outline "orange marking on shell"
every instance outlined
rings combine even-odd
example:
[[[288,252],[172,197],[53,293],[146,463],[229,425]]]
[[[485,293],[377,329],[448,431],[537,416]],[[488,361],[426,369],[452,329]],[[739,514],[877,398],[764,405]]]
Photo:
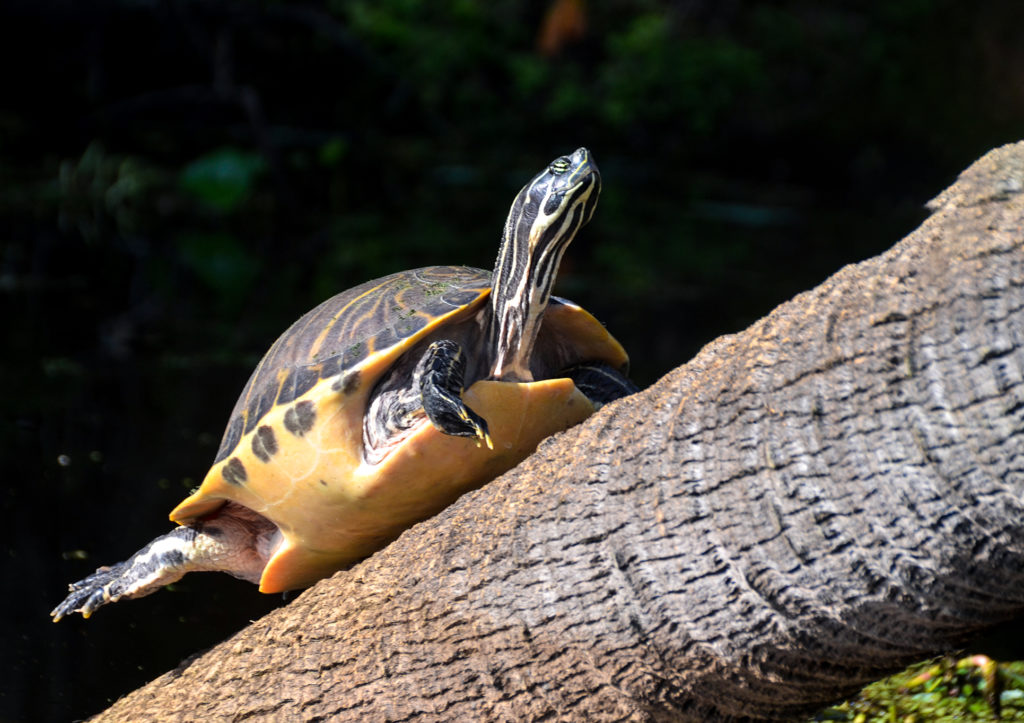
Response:
[[[380,288],[386,284],[378,284],[367,290],[362,294],[354,298],[336,312],[328,322],[324,326],[321,332],[311,346],[309,350],[309,357],[314,359],[324,341],[328,336],[333,327],[349,310],[354,304],[372,294],[377,293]]]

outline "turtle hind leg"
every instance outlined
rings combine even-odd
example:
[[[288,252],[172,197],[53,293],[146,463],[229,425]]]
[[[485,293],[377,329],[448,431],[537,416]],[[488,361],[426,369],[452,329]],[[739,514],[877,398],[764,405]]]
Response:
[[[176,581],[189,572],[203,570],[218,570],[257,583],[268,558],[276,526],[237,505],[227,505],[224,512],[194,525],[179,527],[153,540],[127,560],[108,567],[101,567],[92,574],[70,586],[70,594],[50,613],[55,622],[75,612],[80,612],[86,619],[101,606],[123,599],[142,597]]]
[[[141,597],[177,580],[186,573],[182,551],[190,544],[189,537],[195,535],[195,529],[182,527],[166,535],[156,538],[126,561],[98,568],[93,574],[69,586],[70,594],[50,613],[55,623],[71,613],[78,612],[87,618],[100,607],[124,598]]]
[[[626,375],[609,365],[597,362],[576,364],[562,371],[562,375],[571,379],[579,390],[594,404],[595,409],[620,398],[636,392],[640,390]]]
[[[493,446],[486,421],[464,403],[461,397],[465,375],[465,359],[461,347],[452,340],[444,339],[431,343],[417,366],[416,372],[423,408],[427,416],[435,427],[444,433],[452,436],[475,437],[492,450]]]

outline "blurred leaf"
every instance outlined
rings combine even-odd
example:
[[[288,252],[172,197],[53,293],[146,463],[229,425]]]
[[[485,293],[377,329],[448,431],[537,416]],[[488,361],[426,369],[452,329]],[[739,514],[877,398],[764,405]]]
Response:
[[[180,179],[182,189],[193,195],[205,204],[222,213],[229,213],[248,197],[266,165],[262,157],[258,153],[230,148],[221,148],[190,162],[183,170]]]
[[[608,41],[609,58],[602,70],[602,113],[612,125],[686,119],[690,128],[701,133],[708,133],[743,95],[763,82],[761,62],[757,52],[728,37],[680,37],[669,17],[658,12],[638,15],[621,30],[610,34]]]
[[[339,137],[335,137],[323,144],[319,150],[319,159],[322,165],[329,167],[336,167],[345,155],[348,150],[348,142],[343,138]]]
[[[587,29],[587,15],[583,0],[554,0],[548,9],[538,34],[537,45],[540,52],[544,55],[550,57],[558,55],[564,47],[580,40],[585,36]]]

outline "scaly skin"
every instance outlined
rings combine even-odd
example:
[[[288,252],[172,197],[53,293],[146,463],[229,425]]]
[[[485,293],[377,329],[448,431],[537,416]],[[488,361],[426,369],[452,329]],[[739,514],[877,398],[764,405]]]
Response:
[[[123,599],[145,596],[193,571],[222,571],[251,582],[257,582],[269,556],[276,526],[236,505],[226,505],[219,514],[190,526],[182,526],[153,540],[127,560],[111,566],[103,566],[87,577],[69,586],[70,594],[51,613],[54,623],[73,612],[80,612],[86,619],[101,606]]]

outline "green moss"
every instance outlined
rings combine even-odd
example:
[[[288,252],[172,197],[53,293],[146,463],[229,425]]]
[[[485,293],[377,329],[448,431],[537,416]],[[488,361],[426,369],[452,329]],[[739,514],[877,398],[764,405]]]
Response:
[[[843,703],[824,710],[811,721],[853,721],[857,723],[923,723],[954,720],[985,721],[1024,721],[1024,662],[999,663],[982,654],[957,659],[945,658],[916,664],[895,675],[867,686],[858,695]]]

